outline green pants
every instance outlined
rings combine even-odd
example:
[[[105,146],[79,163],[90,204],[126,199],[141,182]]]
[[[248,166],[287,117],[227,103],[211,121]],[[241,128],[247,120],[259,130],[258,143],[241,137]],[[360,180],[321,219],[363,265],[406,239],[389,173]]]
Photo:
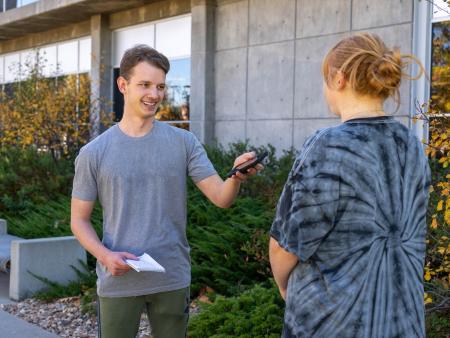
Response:
[[[164,292],[142,296],[113,298],[105,297],[99,297],[98,317],[99,327],[99,338],[135,338],[138,331],[141,315],[144,308],[147,312],[150,323],[153,338],[186,338],[187,326],[189,311],[189,288],[184,288],[179,290]]]

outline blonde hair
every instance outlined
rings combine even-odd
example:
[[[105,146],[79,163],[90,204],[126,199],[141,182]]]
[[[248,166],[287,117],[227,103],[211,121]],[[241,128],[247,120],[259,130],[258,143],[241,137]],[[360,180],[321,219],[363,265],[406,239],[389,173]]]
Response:
[[[401,54],[398,48],[389,49],[378,35],[367,33],[363,33],[345,38],[339,42],[328,52],[323,61],[322,68],[322,72],[327,85],[337,72],[341,72],[349,83],[352,89],[359,94],[386,99],[392,96],[397,103],[397,110],[400,103],[400,98],[399,89],[402,78],[413,80],[418,78],[425,72],[423,66],[419,60],[412,55],[408,54]],[[419,66],[419,74],[413,77],[406,73],[404,69],[414,62]]]

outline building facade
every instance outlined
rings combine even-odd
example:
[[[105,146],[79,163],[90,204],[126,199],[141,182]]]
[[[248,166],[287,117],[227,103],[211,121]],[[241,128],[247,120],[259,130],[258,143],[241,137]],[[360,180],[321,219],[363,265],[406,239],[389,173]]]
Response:
[[[167,78],[172,116],[170,123],[187,125],[204,143],[218,142],[223,144],[248,139],[253,146],[272,144],[280,151],[292,147],[299,149],[306,137],[319,128],[338,124],[339,120],[329,113],[322,96],[321,62],[327,50],[343,37],[365,30],[380,35],[389,46],[398,46],[403,53],[413,53],[422,61],[431,76],[414,82],[405,81],[401,86],[401,104],[396,112],[394,102],[387,102],[386,109],[405,124],[415,129],[420,137],[426,136],[426,128],[411,121],[417,102],[427,102],[437,88],[450,83],[449,73],[435,71],[449,64],[450,12],[446,0],[326,0],[322,1],[300,0],[117,0],[0,0],[0,81],[3,91],[11,83],[26,75],[26,63],[40,55],[45,57],[44,73],[48,76],[63,76],[69,74],[90,74],[92,95],[112,102],[116,117],[120,120],[122,99],[115,86],[120,59],[124,50],[140,42],[154,47],[168,56],[172,66]],[[100,106],[92,108],[91,121],[94,136],[100,132]],[[443,114],[450,111],[450,95],[444,92]],[[413,74],[418,71],[413,67],[409,71]]]

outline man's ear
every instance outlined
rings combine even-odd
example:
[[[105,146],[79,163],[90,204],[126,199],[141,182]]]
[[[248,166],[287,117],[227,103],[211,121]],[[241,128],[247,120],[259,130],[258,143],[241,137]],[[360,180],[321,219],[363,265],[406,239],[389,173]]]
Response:
[[[127,87],[128,82],[123,76],[119,76],[117,79],[117,84],[119,91],[123,94],[125,94]]]

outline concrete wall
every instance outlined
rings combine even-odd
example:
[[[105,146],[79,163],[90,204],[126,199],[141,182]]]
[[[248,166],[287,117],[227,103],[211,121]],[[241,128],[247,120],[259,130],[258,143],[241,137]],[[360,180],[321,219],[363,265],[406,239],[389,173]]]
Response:
[[[254,146],[270,143],[280,149],[299,148],[306,137],[318,128],[338,124],[338,120],[329,113],[322,97],[321,61],[327,50],[343,37],[358,31],[367,31],[377,33],[391,46],[398,45],[405,54],[412,51],[413,0],[327,0],[323,1],[291,0],[160,0],[109,14],[93,15],[85,20],[43,32],[29,34],[22,37],[0,42],[0,54],[91,35],[93,53],[111,49],[111,44],[104,39],[115,29],[189,13],[192,15],[191,96],[191,129],[203,142],[210,143],[216,140],[223,144],[248,139]],[[107,102],[111,97],[111,55],[102,53],[100,65],[92,66],[91,74],[96,83],[92,93],[102,93]],[[402,105],[396,114],[407,124],[410,111],[410,83],[406,81],[401,87]],[[98,113],[94,112],[91,120],[98,125]],[[387,110],[392,113],[395,107],[394,103],[388,103]]]
[[[379,34],[389,46],[399,46],[404,53],[411,53],[412,38],[413,0],[383,0],[379,1],[365,0],[331,0],[321,1],[299,0],[218,0],[215,15],[216,30],[214,83],[215,89],[215,137],[221,143],[225,144],[239,140],[249,139],[250,143],[257,145],[271,143],[279,149],[300,148],[306,137],[319,128],[339,124],[338,120],[329,113],[322,96],[321,62],[327,50],[343,37],[358,31],[367,31]],[[406,82],[401,86],[402,104],[397,114],[401,121],[407,123],[410,109],[410,84]],[[395,111],[395,105],[387,103],[387,112]]]

